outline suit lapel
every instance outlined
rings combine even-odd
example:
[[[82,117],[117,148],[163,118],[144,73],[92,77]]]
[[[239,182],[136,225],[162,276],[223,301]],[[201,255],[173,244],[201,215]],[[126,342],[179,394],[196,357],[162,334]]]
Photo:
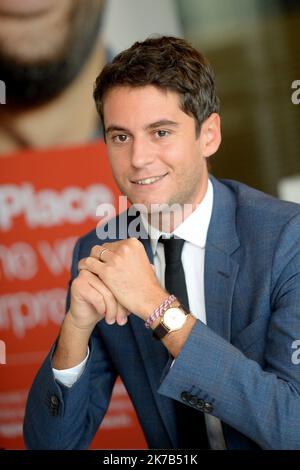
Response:
[[[231,318],[232,302],[234,287],[238,271],[238,265],[230,260],[227,254],[225,254],[216,247],[210,246],[206,248],[205,261],[205,301],[207,325],[216,333],[225,339],[230,341],[231,325]]]
[[[230,190],[224,185],[214,178],[210,176],[214,189],[214,197],[213,210],[207,237],[205,256],[204,283],[207,324],[212,330],[225,339],[230,340],[231,326],[231,315],[233,294],[239,266],[232,258],[232,253],[236,251],[240,245],[236,230],[236,201]]]

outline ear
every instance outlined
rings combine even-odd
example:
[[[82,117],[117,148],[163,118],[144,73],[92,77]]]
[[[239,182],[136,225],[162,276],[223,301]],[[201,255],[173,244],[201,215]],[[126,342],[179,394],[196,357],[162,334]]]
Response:
[[[220,145],[221,141],[221,122],[219,114],[213,112],[204,122],[202,125],[200,135],[202,140],[203,148],[203,156],[207,158],[214,154],[218,149]]]

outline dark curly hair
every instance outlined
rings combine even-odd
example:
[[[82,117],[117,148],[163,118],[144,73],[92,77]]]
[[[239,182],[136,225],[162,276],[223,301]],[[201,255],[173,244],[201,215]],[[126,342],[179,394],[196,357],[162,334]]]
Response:
[[[146,39],[142,42],[136,42],[128,49],[123,51],[116,56],[111,63],[106,64],[96,80],[93,94],[98,112],[104,128],[103,99],[108,91],[114,87],[121,86],[139,87],[148,85],[152,85],[179,93],[181,109],[187,114],[195,118],[196,126],[196,135],[198,136],[203,122],[214,112],[219,112],[219,100],[216,94],[214,74],[210,65],[204,56],[183,39],[174,37],[163,36]]]

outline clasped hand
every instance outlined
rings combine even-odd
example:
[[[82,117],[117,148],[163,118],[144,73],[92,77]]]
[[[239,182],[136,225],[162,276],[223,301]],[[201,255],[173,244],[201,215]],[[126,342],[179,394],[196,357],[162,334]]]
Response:
[[[140,241],[134,238],[94,246],[87,258],[81,259],[78,265],[79,271],[78,277],[73,281],[71,289],[71,303],[70,312],[76,325],[81,328],[91,328],[100,320],[105,317],[105,321],[109,324],[117,323],[123,326],[127,321],[128,314],[133,313],[145,320],[156,306],[165,299],[167,294],[160,285],[153,268],[149,261],[143,245]]]

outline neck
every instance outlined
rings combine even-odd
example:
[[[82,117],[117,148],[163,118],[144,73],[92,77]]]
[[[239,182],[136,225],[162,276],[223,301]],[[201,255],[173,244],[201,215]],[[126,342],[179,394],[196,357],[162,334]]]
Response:
[[[0,155],[31,148],[46,148],[63,145],[74,145],[83,143],[89,139],[96,127],[98,118],[92,95],[93,82],[104,64],[105,58],[104,50],[102,44],[96,44],[95,48],[77,78],[57,97],[51,101],[37,108],[24,111],[17,111],[9,109],[6,105],[1,107],[0,120]]]

